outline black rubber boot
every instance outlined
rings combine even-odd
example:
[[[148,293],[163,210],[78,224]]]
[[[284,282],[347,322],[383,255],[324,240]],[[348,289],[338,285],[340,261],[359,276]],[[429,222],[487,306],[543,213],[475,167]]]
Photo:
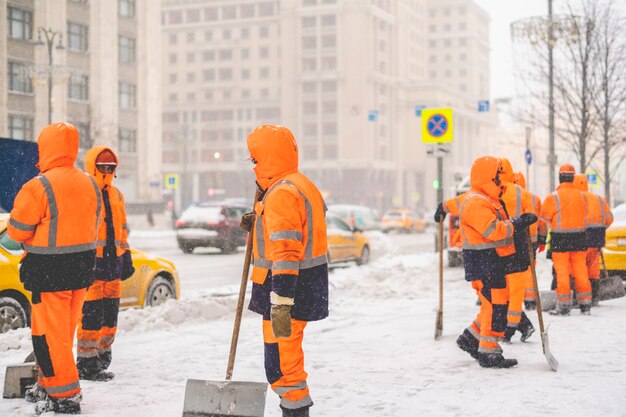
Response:
[[[522,342],[526,342],[532,335],[535,331],[535,329],[528,317],[527,317],[525,313],[522,313],[522,316],[518,329],[521,333],[521,340]]]
[[[90,380],[92,376],[100,371],[100,363],[98,357],[85,358],[79,357],[77,360],[77,367],[79,374],[79,379]]]
[[[85,380],[96,381],[105,382],[110,380],[114,378],[115,376],[116,375],[112,372],[108,371],[101,371],[88,375],[81,379]]]
[[[466,328],[463,333],[458,337],[456,342],[459,348],[468,353],[475,359],[477,359],[478,352],[479,342]]]
[[[525,310],[532,311],[536,310],[537,306],[537,305],[536,301],[524,301]]]
[[[285,417],[309,417],[309,410],[310,406],[306,406],[308,407],[304,407],[296,409],[288,409],[281,407],[282,411],[282,416]]]
[[[101,371],[105,371],[109,367],[112,360],[112,355],[111,351],[107,351],[102,353],[98,356],[99,368]]]
[[[80,414],[81,412],[80,402],[82,401],[82,394],[77,394],[67,398],[56,398],[48,397],[45,401],[41,401],[36,404],[35,411],[38,415],[52,411],[56,413],[69,414]]]
[[[599,303],[599,294],[600,280],[598,279],[590,279],[590,281],[592,289],[592,301],[591,305],[596,307]]]
[[[552,315],[561,316],[568,316],[570,315],[571,307],[569,306],[557,306],[553,311],[552,309],[549,313]]]
[[[25,399],[27,402],[34,403],[41,401],[47,400],[47,394],[46,390],[37,383],[36,383],[25,391]]]
[[[478,352],[478,360],[479,364],[483,367],[490,368],[510,368],[516,366],[519,362],[515,359],[505,359],[502,354],[498,353],[482,353]]]
[[[510,343],[511,343],[511,339],[515,333],[518,328],[514,327],[507,326],[504,333],[503,342]]]
[[[580,310],[581,314],[586,315],[590,315],[591,305],[589,304],[580,304]]]

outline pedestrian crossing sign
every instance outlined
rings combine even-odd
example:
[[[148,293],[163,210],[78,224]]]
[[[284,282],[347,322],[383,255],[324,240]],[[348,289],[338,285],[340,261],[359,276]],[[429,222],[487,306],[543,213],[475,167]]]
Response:
[[[426,109],[422,110],[422,142],[427,143],[448,143],[453,142],[453,113],[452,108],[440,108],[438,109]]]

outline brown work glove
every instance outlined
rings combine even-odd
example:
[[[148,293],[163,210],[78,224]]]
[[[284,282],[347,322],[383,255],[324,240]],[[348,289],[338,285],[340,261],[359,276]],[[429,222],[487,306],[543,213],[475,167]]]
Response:
[[[271,313],[270,315],[273,333],[275,338],[286,338],[291,336],[291,316],[290,312],[292,307],[294,304],[294,299],[292,298],[280,296],[274,292],[270,292],[271,309]]]
[[[243,214],[240,221],[240,227],[245,231],[250,232],[254,224],[256,216],[254,212],[248,212],[244,214]]]

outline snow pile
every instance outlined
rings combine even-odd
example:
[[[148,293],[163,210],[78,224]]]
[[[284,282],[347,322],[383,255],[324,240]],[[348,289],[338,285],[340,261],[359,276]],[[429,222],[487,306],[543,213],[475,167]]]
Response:
[[[14,330],[10,331],[1,335],[0,340],[0,352],[5,352],[12,349],[24,349],[32,347],[31,339],[30,328],[21,328]]]
[[[118,329],[122,332],[145,332],[155,330],[162,330],[189,323],[199,323],[224,317],[226,315],[231,315],[236,305],[236,298],[231,296],[217,296],[213,294],[208,296],[189,298],[178,300],[170,300],[160,306],[141,309],[130,309],[119,312]]]

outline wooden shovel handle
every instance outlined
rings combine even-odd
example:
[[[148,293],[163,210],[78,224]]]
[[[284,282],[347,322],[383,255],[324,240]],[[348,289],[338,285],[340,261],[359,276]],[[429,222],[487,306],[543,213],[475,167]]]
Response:
[[[539,290],[537,277],[535,265],[535,256],[534,249],[531,238],[530,233],[530,227],[527,230],[527,244],[530,262],[530,266],[532,274],[533,280],[534,289],[536,294],[536,301],[538,317],[540,328],[540,332],[543,338],[544,331],[544,327],[543,316],[542,311],[541,298]]]
[[[229,356],[225,380],[231,381],[235,359],[242,316],[249,273],[252,256],[252,251],[254,235],[254,222],[248,234],[248,239],[247,243],[240,287],[235,319],[234,323]],[[260,194],[257,189],[253,204],[253,209]]]
[[[440,216],[440,220],[438,230],[439,228],[439,289],[439,314],[443,314],[443,249],[444,227],[443,220],[444,222],[443,216]]]

